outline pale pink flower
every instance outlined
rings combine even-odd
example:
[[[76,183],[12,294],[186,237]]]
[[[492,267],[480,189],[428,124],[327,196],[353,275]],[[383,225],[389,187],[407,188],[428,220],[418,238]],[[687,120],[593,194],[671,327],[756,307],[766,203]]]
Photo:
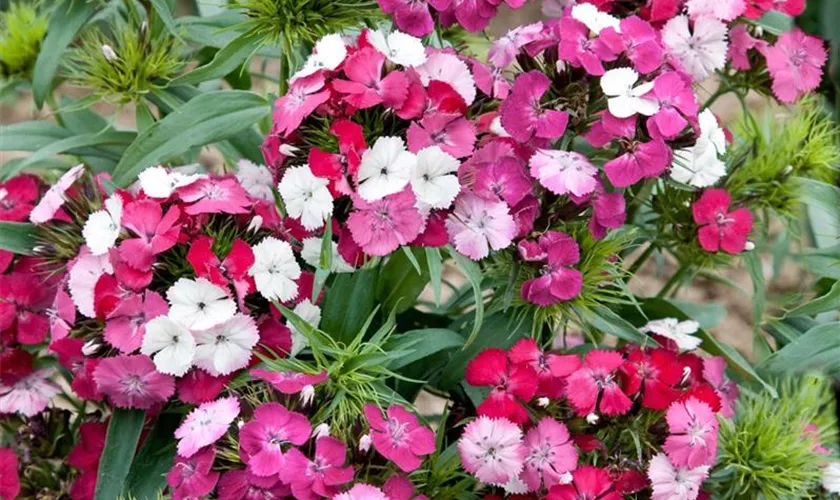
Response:
[[[240,454],[244,462],[248,464],[248,471],[260,477],[272,476],[280,472],[284,465],[284,458],[283,447],[289,444],[299,446],[307,441],[311,433],[311,426],[307,418],[302,414],[289,411],[279,403],[264,403],[254,410],[254,418],[240,429]]]
[[[423,218],[415,206],[416,200],[414,195],[409,187],[400,192],[369,203],[360,197],[354,198],[354,210],[347,219],[347,226],[350,230],[353,239],[367,255],[383,256],[395,251],[400,245],[407,245],[419,235],[423,228]]]
[[[164,403],[174,392],[174,377],[156,372],[154,362],[146,355],[136,355],[130,356],[122,355],[102,359],[98,364],[93,374],[98,390],[107,395],[115,406],[122,408],[148,409],[157,404]]]
[[[470,155],[473,151],[476,140],[476,131],[472,122],[459,113],[448,113],[437,112],[428,113],[419,121],[412,122],[406,134],[409,149],[412,153],[416,153],[425,148],[433,146],[438,146],[445,152],[456,158],[462,158]]]
[[[814,90],[819,86],[822,76],[822,68],[826,61],[827,55],[824,42],[816,37],[808,35],[797,28],[792,31],[783,33],[772,47],[764,49],[768,69],[773,80],[772,87],[774,95],[781,101],[787,103],[793,103],[802,95]]]
[[[393,462],[402,470],[408,473],[418,468],[422,462],[422,456],[433,453],[436,448],[434,431],[419,424],[416,416],[398,405],[390,405],[387,410],[387,420],[383,418],[380,408],[368,403],[363,409],[370,428],[370,434],[374,448],[382,455]]]
[[[663,43],[667,46],[672,55],[677,58],[696,81],[701,81],[725,66],[728,46],[727,41],[727,25],[721,21],[708,17],[702,17],[694,21],[693,29],[689,29],[689,17],[682,15],[673,18],[666,23],[662,30]]]
[[[207,213],[217,213],[238,214],[247,213],[252,203],[247,191],[239,183],[235,177],[228,176],[226,177],[211,177],[200,180],[188,186],[179,188],[177,192],[181,200],[188,204],[184,209],[187,214],[192,215]]]
[[[371,485],[365,484],[355,484],[350,490],[332,497],[332,500],[391,500],[381,489]]]
[[[354,473],[352,466],[345,466],[347,452],[345,444],[336,438],[327,436],[316,439],[314,457],[310,459],[296,448],[291,448],[285,455],[284,466],[280,476],[284,483],[290,484],[295,498],[304,499],[324,497],[332,497],[338,493],[337,486],[352,481]]]
[[[201,449],[214,443],[224,435],[231,424],[239,414],[240,408],[238,400],[234,397],[225,397],[212,402],[204,403],[190,412],[173,435],[178,439],[178,456],[190,458]]]
[[[41,224],[53,219],[65,202],[65,192],[84,174],[84,164],[79,164],[64,173],[58,181],[54,184],[49,189],[30,213],[30,221],[35,224]]]
[[[495,68],[504,68],[510,65],[519,53],[520,49],[529,43],[540,38],[543,28],[541,21],[533,24],[519,26],[509,31],[504,35],[493,42],[488,53],[488,60]]]
[[[304,119],[310,115],[321,105],[329,100],[331,92],[325,85],[324,73],[319,71],[309,76],[297,79],[291,84],[287,93],[275,102],[273,117],[274,133],[287,137],[298,128]]]
[[[671,404],[666,413],[666,420],[668,424],[670,433],[663,447],[671,460],[676,466],[694,468],[704,465],[714,465],[717,453],[717,436],[719,424],[714,412],[709,405],[693,397],[683,401],[678,401]]]
[[[61,392],[60,388],[50,380],[53,373],[53,369],[40,369],[32,372],[22,377],[12,384],[7,385],[0,382],[0,414],[8,414],[17,413],[29,417],[36,415],[44,410],[52,398]]]
[[[593,192],[597,184],[597,177],[598,169],[591,163],[587,157],[579,153],[559,150],[544,150],[540,149],[532,156],[529,163],[531,175],[539,180],[540,184],[555,194],[560,195],[572,194],[576,196],[583,196]]]
[[[527,450],[524,469],[520,477],[531,491],[540,489],[541,485],[548,488],[561,482],[564,474],[576,468],[578,457],[577,450],[572,442],[566,425],[550,417],[543,417],[537,425],[529,430],[524,439],[524,444]]]
[[[131,294],[122,299],[107,316],[104,332],[104,339],[123,354],[129,354],[140,348],[143,341],[146,323],[159,316],[166,315],[169,309],[165,300],[157,293],[147,289],[143,295],[137,294]]]
[[[709,472],[710,466],[706,465],[693,468],[685,468],[675,467],[664,453],[659,453],[652,458],[649,465],[648,474],[653,489],[652,500],[694,500],[698,498],[701,487]]]
[[[746,8],[746,4],[744,0],[688,0],[686,3],[686,8],[691,19],[695,20],[701,17],[709,17],[728,22],[734,20],[745,12]]]
[[[166,480],[172,492],[172,500],[187,500],[198,497],[203,497],[210,494],[215,487],[219,477],[219,472],[211,470],[215,457],[215,449],[210,446],[199,451],[188,458],[177,456],[173,465],[167,474]]]
[[[491,248],[495,250],[500,250],[509,246],[516,233],[516,225],[507,205],[502,201],[495,201],[482,198],[465,190],[456,200],[454,211],[446,221],[446,226],[450,239],[458,251],[474,260],[480,260],[488,256]]]
[[[311,387],[320,384],[328,379],[328,374],[325,370],[318,374],[309,374],[297,372],[286,371],[280,372],[261,369],[254,369],[249,372],[252,377],[262,380],[268,383],[280,392],[284,394],[290,395],[299,393],[307,387]]]
[[[527,454],[527,450],[523,443],[523,434],[519,426],[506,419],[495,419],[484,416],[480,416],[468,424],[458,442],[458,449],[464,469],[475,476],[479,480],[484,483],[496,485],[504,485],[513,478],[517,477],[523,469]]]

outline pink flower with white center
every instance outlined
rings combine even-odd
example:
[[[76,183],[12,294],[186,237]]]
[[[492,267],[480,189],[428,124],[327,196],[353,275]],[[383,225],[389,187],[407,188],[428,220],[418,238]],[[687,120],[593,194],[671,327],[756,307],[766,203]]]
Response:
[[[453,244],[458,251],[474,260],[480,260],[488,256],[491,248],[495,250],[500,250],[509,246],[516,234],[516,225],[507,205],[502,201],[487,200],[465,190],[456,200],[454,210],[446,221],[447,232]]]
[[[659,109],[657,113],[649,118],[647,124],[652,134],[654,130],[664,139],[669,140],[674,138],[682,132],[688,124],[690,119],[695,119],[699,111],[699,107],[693,90],[689,82],[685,81],[679,73],[673,72],[666,72],[659,75],[654,82],[652,96],[659,102]]]
[[[154,263],[156,255],[164,252],[175,245],[180,234],[181,226],[178,221],[182,212],[176,206],[170,207],[164,215],[160,203],[151,199],[142,199],[125,205],[122,221],[124,227],[131,231],[137,237],[125,239],[119,245],[120,258],[136,270],[146,270]]]
[[[112,274],[114,270],[107,255],[97,256],[92,255],[86,246],[82,246],[75,260],[71,262],[68,283],[68,288],[73,302],[81,314],[90,318],[95,318],[94,295],[96,284],[103,274]]]
[[[188,458],[196,454],[201,449],[214,443],[224,435],[229,427],[240,413],[240,406],[238,400],[234,397],[225,397],[212,402],[204,403],[192,410],[174,433],[175,438],[179,439],[178,446],[178,456]]]
[[[746,9],[746,5],[745,0],[688,0],[685,6],[692,21],[702,17],[709,17],[727,22],[732,21],[743,14]]]
[[[249,469],[243,470],[231,470],[225,473],[219,481],[218,488],[218,496],[219,500],[275,500],[287,499],[291,493],[290,487],[282,483],[277,475],[273,475],[264,477],[254,474]]]
[[[622,155],[604,164],[604,170],[608,178],[613,185],[619,188],[627,187],[632,185],[644,178],[655,178],[662,174],[671,163],[672,151],[662,139],[657,139],[644,143],[636,142]]]
[[[312,387],[326,381],[329,377],[327,372],[323,371],[318,374],[310,374],[295,372],[280,372],[261,369],[254,369],[249,372],[252,377],[262,380],[268,383],[280,392],[284,394],[290,395],[299,393],[307,387]]]
[[[717,252],[721,250],[727,253],[736,254],[745,250],[749,234],[752,228],[753,218],[748,208],[739,208],[730,212],[731,197],[729,193],[721,189],[707,189],[692,206],[692,211],[694,222],[699,225],[698,238],[701,247],[708,252]]]
[[[822,69],[827,59],[827,54],[824,43],[821,39],[806,34],[797,28],[780,36],[774,45],[763,49],[769,71],[773,81],[772,86],[774,95],[782,102],[793,103],[802,95],[815,89],[819,86],[822,76]]]
[[[556,32],[560,34],[559,53],[560,58],[575,67],[583,67],[588,74],[595,76],[602,76],[605,72],[603,61],[612,61],[617,57],[604,41],[600,37],[590,38],[590,29],[582,23],[570,17],[561,19]]]
[[[703,377],[706,382],[713,387],[720,398],[721,402],[721,407],[720,414],[726,418],[732,418],[735,414],[735,404],[739,394],[739,390],[737,384],[729,379],[725,373],[727,362],[723,357],[716,356],[711,358],[705,358],[703,361]]]
[[[172,492],[173,500],[186,500],[197,497],[203,497],[210,494],[214,489],[219,478],[220,472],[211,470],[215,457],[215,448],[207,447],[188,457],[177,456],[173,465],[167,474],[166,480]]]
[[[567,378],[566,395],[570,404],[581,417],[597,412],[610,416],[622,415],[628,412],[632,405],[632,401],[622,390],[618,383],[619,378],[618,371],[624,362],[622,355],[614,351],[592,350],[584,357],[584,366]]]
[[[43,278],[37,274],[27,271],[16,271],[6,275],[0,275],[0,331],[12,334],[17,341],[23,344],[38,344],[45,341],[50,325],[47,309],[52,298],[52,289],[44,283]]]
[[[736,24],[730,31],[729,38],[730,42],[729,46],[728,55],[731,64],[734,69],[745,71],[749,70],[751,66],[749,55],[749,50],[756,49],[761,52],[769,45],[766,41],[755,38],[751,35],[746,25],[742,24]]]
[[[179,198],[187,204],[184,210],[188,215],[194,215],[206,213],[216,213],[239,214],[247,213],[252,204],[251,200],[247,192],[233,176],[227,177],[209,177],[177,190]]]
[[[400,30],[413,36],[420,37],[424,36],[432,32],[434,28],[434,23],[426,0],[378,0],[379,6],[384,13],[392,15],[394,23]]]
[[[528,280],[522,285],[521,294],[523,300],[545,307],[577,297],[582,289],[583,274],[579,271],[570,267],[580,262],[580,252],[578,244],[569,235],[555,231],[548,231],[540,236],[537,242],[524,240],[519,243],[518,248],[521,257],[528,262],[534,262],[542,264],[539,276]]]
[[[537,22],[529,25],[519,26],[509,31],[503,36],[493,42],[488,54],[488,60],[495,68],[505,68],[511,64],[518,54],[521,48],[527,44],[540,38],[543,28],[542,22]]]
[[[61,392],[60,388],[50,380],[53,374],[53,369],[42,369],[31,372],[10,385],[0,383],[0,414],[9,414],[16,413],[29,417],[35,416],[46,408],[52,398]]]
[[[381,489],[371,485],[365,484],[356,484],[349,490],[332,497],[332,500],[391,500]]]
[[[446,83],[458,93],[463,99],[467,107],[474,102],[476,95],[475,81],[466,64],[454,54],[440,51],[435,51],[427,55],[427,61],[416,69],[422,84],[431,91],[431,81],[437,81]]]
[[[672,55],[679,60],[696,81],[702,81],[716,71],[722,69],[725,65],[728,46],[727,41],[727,25],[721,21],[708,17],[702,17],[695,20],[692,31],[689,27],[689,17],[682,15],[673,18],[665,24],[661,32],[663,41]]]
[[[164,299],[158,293],[146,289],[144,295],[136,294],[127,295],[107,316],[104,332],[104,339],[123,354],[129,354],[140,348],[142,344],[147,322],[157,317],[166,315],[169,309]]]
[[[299,127],[303,120],[313,113],[318,107],[330,99],[331,91],[325,87],[325,78],[321,71],[304,78],[300,78],[292,82],[287,93],[275,102],[273,117],[275,128],[274,133],[287,137]]]
[[[387,459],[392,461],[402,470],[407,473],[417,469],[422,463],[422,456],[433,453],[436,448],[434,431],[419,424],[416,416],[398,405],[391,405],[387,410],[387,420],[383,418],[380,409],[370,403],[364,406],[364,412],[370,427],[370,434],[374,448]]]
[[[664,55],[664,51],[660,42],[658,32],[651,24],[637,16],[631,16],[620,21],[620,31],[613,28],[607,28],[601,31],[600,38],[616,54],[624,52],[633,64],[634,69],[642,74],[649,74],[661,66]]]
[[[65,201],[65,192],[84,174],[84,164],[79,164],[64,173],[58,181],[54,184],[49,189],[30,213],[29,219],[34,224],[41,224],[52,220],[63,205]]]
[[[694,468],[706,465],[714,465],[717,454],[717,440],[719,424],[716,415],[709,405],[693,397],[689,397],[686,401],[673,402],[666,412],[666,419],[670,433],[663,447],[674,465],[682,467]]]
[[[381,104],[389,108],[401,108],[408,94],[409,81],[404,72],[398,71],[392,71],[383,77],[382,72],[386,60],[386,56],[371,47],[366,47],[357,51],[347,58],[343,71],[347,79],[336,79],[332,81],[332,86],[338,93],[343,94],[344,101],[359,109],[365,109]]]
[[[566,426],[550,417],[544,417],[537,425],[529,430],[524,439],[524,444],[527,450],[524,469],[520,477],[531,491],[539,490],[541,485],[547,488],[560,483],[564,474],[576,468],[578,457],[577,451],[571,440]]]
[[[370,203],[360,198],[354,198],[354,210],[348,218],[347,224],[353,239],[367,255],[382,256],[387,255],[402,245],[407,245],[419,235],[423,228],[423,218],[415,205],[416,199],[409,187],[400,192]]]
[[[518,141],[524,143],[536,138],[555,140],[563,135],[568,124],[569,116],[567,112],[553,109],[542,109],[541,100],[551,85],[550,78],[538,71],[531,71],[520,75],[516,79],[510,94],[503,102],[500,108],[501,124],[510,135]]]
[[[172,376],[162,374],[157,371],[153,362],[149,357],[142,355],[135,355],[131,356],[121,355],[102,359],[98,364],[93,374],[98,390],[110,397],[113,404],[120,408],[127,408],[148,409],[158,404],[164,403],[174,392],[174,380]]]
[[[240,428],[240,454],[244,462],[248,464],[248,471],[259,477],[273,476],[283,470],[284,464],[283,446],[291,445],[300,446],[308,440],[311,433],[311,426],[307,418],[302,414],[289,411],[279,403],[265,403],[256,408],[253,419]]]
[[[595,191],[598,169],[591,163],[587,157],[580,153],[558,150],[547,150],[539,149],[531,158],[529,163],[531,175],[539,180],[540,184],[555,194],[560,195],[572,194],[576,196],[583,196]]]
[[[459,113],[447,113],[436,112],[428,113],[418,122],[412,122],[406,134],[409,151],[416,153],[425,148],[433,146],[438,146],[445,152],[456,158],[462,158],[472,154],[476,140],[476,131],[472,122]]]
[[[703,482],[707,478],[710,466],[706,465],[693,468],[675,467],[664,453],[660,453],[651,458],[648,470],[648,475],[653,489],[652,500],[697,500]]]
[[[519,475],[523,468],[528,451],[523,442],[523,434],[519,426],[506,419],[495,419],[480,415],[466,426],[462,435],[458,442],[458,448],[462,465],[466,471],[472,474],[481,482],[494,485],[503,485]]]
[[[296,448],[292,448],[285,454],[284,467],[280,474],[281,480],[285,483],[291,485],[293,496],[303,499],[327,497],[333,498],[338,492],[337,486],[352,481],[354,473],[352,466],[345,466],[347,452],[345,444],[336,438],[327,436],[316,439],[314,459],[310,459]]]

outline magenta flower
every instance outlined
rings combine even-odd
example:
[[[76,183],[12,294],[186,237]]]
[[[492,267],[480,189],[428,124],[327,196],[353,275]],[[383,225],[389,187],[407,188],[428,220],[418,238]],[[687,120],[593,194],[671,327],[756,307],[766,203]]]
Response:
[[[604,164],[604,170],[608,178],[613,185],[620,188],[631,186],[643,178],[655,178],[662,174],[671,163],[672,151],[662,139],[657,139],[644,143],[636,142],[622,155]]]
[[[827,59],[827,53],[823,41],[816,37],[808,35],[797,28],[792,31],[783,33],[772,47],[764,49],[768,69],[773,80],[772,86],[773,92],[780,101],[787,103],[793,103],[802,95],[815,89],[819,86],[822,76],[822,69]]]
[[[622,390],[618,383],[619,371],[625,361],[620,353],[614,351],[592,350],[584,357],[584,366],[567,378],[566,395],[570,404],[580,416],[586,416],[596,411],[611,416],[622,415],[630,410],[632,402]]]
[[[518,54],[521,48],[530,43],[540,38],[543,30],[542,22],[538,22],[528,25],[519,26],[509,31],[503,36],[493,42],[488,53],[488,61],[496,68],[505,68],[511,64]]]
[[[390,476],[383,486],[382,488],[387,497],[391,500],[430,500],[424,495],[415,495],[415,491],[413,483],[405,476],[399,474],[395,474]]]
[[[233,375],[221,376],[213,376],[201,369],[194,368],[177,381],[178,398],[185,403],[197,405],[203,403],[211,401],[217,397],[222,391]]]
[[[540,101],[551,85],[550,78],[538,71],[531,71],[520,75],[516,79],[510,94],[501,105],[500,112],[502,127],[516,140],[524,143],[536,138],[555,140],[564,134],[569,120],[568,112],[551,109],[542,109]]]
[[[283,470],[284,462],[283,446],[290,444],[300,446],[308,440],[311,432],[311,426],[307,418],[299,413],[291,412],[279,403],[264,403],[254,410],[254,418],[240,428],[240,454],[244,462],[248,464],[248,471],[260,477],[272,476]]]
[[[742,71],[748,71],[751,67],[749,55],[749,51],[753,49],[760,51],[765,51],[768,45],[766,41],[752,37],[749,32],[747,26],[743,24],[736,24],[729,32],[729,42],[728,56],[733,68]]]
[[[328,380],[328,373],[325,371],[315,375],[296,372],[279,372],[260,369],[255,369],[250,371],[250,376],[263,380],[271,385],[280,392],[288,395],[300,393],[304,388],[314,386]]]
[[[537,241],[524,240],[519,243],[518,250],[521,257],[528,262],[542,263],[541,276],[526,281],[522,286],[521,293],[523,300],[545,307],[575,298],[581,292],[583,276],[581,272],[570,267],[580,261],[579,246],[569,235],[554,231],[548,231],[540,236]]]
[[[44,341],[50,328],[50,324],[47,310],[52,300],[50,287],[44,284],[42,277],[35,273],[17,271],[7,275],[0,275],[0,331],[12,334],[17,341],[23,344],[37,344]]]
[[[498,418],[506,418],[520,425],[526,423],[529,419],[529,414],[525,406],[534,396],[538,388],[538,376],[529,364],[512,362],[505,351],[499,348],[489,348],[482,351],[470,361],[465,370],[465,379],[468,384],[475,386],[490,386],[490,392],[477,409],[477,415]]]
[[[79,431],[79,440],[72,449],[67,457],[67,464],[74,468],[84,471],[96,469],[100,461],[101,455],[105,445],[108,422],[101,422],[89,421],[81,424]]]
[[[286,499],[291,493],[290,487],[280,481],[279,477],[275,475],[264,477],[256,475],[247,470],[232,470],[225,473],[219,481],[218,490],[218,500],[279,500]]]
[[[705,465],[714,465],[717,454],[717,440],[719,424],[715,413],[709,405],[693,397],[689,397],[686,401],[673,402],[666,412],[666,420],[668,424],[670,434],[662,446],[675,466],[694,468]]]
[[[107,316],[104,332],[104,338],[111,345],[116,348],[123,354],[129,354],[140,348],[143,340],[146,323],[156,317],[166,315],[169,309],[165,300],[157,293],[147,289],[144,295],[136,294],[130,294],[123,298]]]
[[[422,37],[432,32],[434,28],[434,23],[426,0],[378,0],[378,4],[384,13],[392,15],[395,25],[402,31],[410,35],[417,37]]]
[[[212,402],[204,403],[190,412],[173,435],[179,440],[178,447],[178,456],[190,458],[201,449],[214,443],[224,435],[231,424],[239,414],[240,410],[238,400],[234,397],[226,397]]]
[[[344,95],[343,100],[360,110],[380,104],[390,108],[400,108],[405,101],[408,94],[409,81],[405,74],[399,71],[392,71],[383,78],[382,72],[386,59],[385,55],[370,47],[364,47],[347,58],[344,68],[344,74],[350,80],[336,79],[332,81],[333,88],[338,92]]]
[[[50,327],[50,335],[51,343],[66,338],[69,334],[76,320],[76,309],[70,296],[63,287],[60,287],[56,294],[53,304],[47,311]],[[3,313],[0,313],[1,318]]]
[[[581,153],[558,150],[551,150],[539,149],[531,158],[529,163],[531,175],[539,180],[541,185],[553,193],[559,195],[571,194],[578,197],[587,195],[596,189],[598,169]]]
[[[616,54],[625,53],[632,63],[634,68],[641,74],[648,74],[659,68],[663,62],[664,52],[657,32],[651,24],[637,16],[632,16],[620,20],[620,34],[613,27],[607,27],[600,32],[600,39]]]
[[[703,377],[706,382],[714,388],[721,401],[721,407],[720,414],[726,418],[732,418],[735,413],[735,404],[739,394],[739,390],[736,383],[728,379],[725,373],[727,363],[725,359],[719,356],[703,359]]]
[[[590,29],[582,23],[570,17],[566,17],[560,20],[557,30],[560,36],[559,51],[560,58],[568,62],[575,67],[583,67],[586,72],[594,76],[601,76],[606,72],[602,61],[612,61],[617,57],[604,41],[600,37],[590,38]]]
[[[325,80],[323,73],[319,71],[311,75],[297,79],[291,84],[287,93],[275,102],[273,117],[274,128],[272,132],[278,136],[287,137],[299,127],[303,120],[313,113],[319,106],[325,103],[330,99],[331,91],[325,87]]]
[[[409,187],[398,193],[388,196],[376,201],[368,202],[359,197],[354,198],[354,210],[347,219],[347,226],[350,230],[353,239],[367,255],[383,256],[395,251],[400,245],[407,245],[419,235],[423,228],[423,218],[415,206],[416,201],[413,193]]]
[[[211,470],[215,457],[215,448],[207,446],[188,458],[177,456],[173,465],[167,474],[166,480],[171,490],[173,500],[182,500],[209,495],[214,489],[219,478],[219,472]]]
[[[500,250],[510,245],[516,233],[516,225],[507,205],[502,201],[487,200],[465,190],[456,200],[454,210],[447,220],[446,225],[450,240],[458,251],[474,260],[479,260],[488,256],[491,248],[495,250]]]
[[[438,146],[445,152],[456,158],[462,158],[472,154],[476,140],[476,130],[472,123],[460,113],[446,113],[436,112],[427,114],[418,122],[412,122],[406,134],[409,152],[416,153],[427,147]]]
[[[511,207],[514,207],[533,191],[533,180],[527,173],[525,163],[515,152],[510,142],[496,140],[487,144],[473,154],[459,169],[459,177],[461,184],[471,188],[474,193],[483,198],[490,199],[499,198]]]
[[[280,475],[282,481],[290,485],[295,498],[304,499],[327,497],[333,498],[339,492],[337,486],[352,481],[354,473],[352,466],[345,466],[347,451],[344,443],[336,438],[326,436],[316,439],[314,459],[310,460],[298,448],[292,448],[285,454],[285,463]]]
[[[529,430],[524,439],[524,444],[527,450],[524,469],[520,477],[523,481],[532,491],[541,489],[541,485],[547,488],[560,483],[564,474],[575,469],[577,465],[578,454],[565,424],[561,423],[550,417],[543,417],[537,425]]]
[[[18,469],[18,461],[16,453],[10,448],[0,448],[0,498],[9,499],[17,498],[21,488],[21,486]]]
[[[433,453],[436,448],[434,431],[419,424],[416,416],[398,405],[391,405],[387,410],[387,420],[383,418],[381,411],[375,405],[367,404],[364,408],[364,412],[370,427],[370,433],[374,448],[382,455],[393,462],[404,472],[410,472],[418,468],[422,462],[422,456]]]
[[[652,93],[659,104],[659,111],[648,119],[647,126],[652,135],[656,132],[661,138],[668,140],[673,139],[682,132],[691,120],[696,120],[699,109],[690,79],[685,79],[677,72],[667,72],[661,74],[655,79]]]
[[[730,212],[731,197],[729,193],[721,189],[707,189],[692,206],[692,210],[694,222],[699,225],[698,236],[700,247],[709,252],[717,252],[721,250],[731,254],[736,254],[745,250],[748,236],[752,229],[753,219],[750,211],[746,208],[739,208]]]
[[[572,483],[553,486],[549,491],[546,500],[586,500],[590,499],[605,500],[621,500],[624,496],[616,491],[607,470],[586,465],[576,469],[572,473]]]
[[[592,236],[597,239],[603,238],[606,234],[606,229],[616,229],[620,227],[625,223],[626,217],[626,202],[622,193],[611,193],[601,192],[594,195],[592,202],[592,215],[589,221],[589,228]]]
[[[181,200],[188,204],[184,210],[188,215],[194,215],[206,213],[216,213],[239,214],[247,213],[252,204],[250,197],[246,191],[235,177],[208,177],[177,190]]]
[[[136,237],[123,240],[119,247],[119,254],[122,260],[135,269],[140,270],[147,270],[154,262],[155,256],[171,248],[177,241],[182,226],[178,223],[181,213],[177,207],[171,207],[164,215],[160,204],[152,199],[142,199],[126,205],[123,213],[122,222],[123,226],[134,233]]]
[[[148,409],[157,404],[164,403],[174,392],[174,377],[157,372],[153,361],[146,355],[136,355],[130,356],[122,355],[103,359],[98,364],[93,374],[98,390],[107,395],[115,406],[122,408],[129,408]]]

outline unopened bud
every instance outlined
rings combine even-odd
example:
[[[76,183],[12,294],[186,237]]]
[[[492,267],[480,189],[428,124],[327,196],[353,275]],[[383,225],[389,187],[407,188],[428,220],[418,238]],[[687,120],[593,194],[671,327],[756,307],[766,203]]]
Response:
[[[561,484],[568,484],[572,483],[573,479],[573,475],[569,472],[565,472],[558,477],[558,483]]]
[[[110,45],[104,44],[101,48],[104,56],[107,61],[112,62],[118,59],[118,55]]]
[[[245,424],[244,420],[240,418],[240,419],[237,420],[236,423],[238,429],[241,429]]]
[[[689,366],[685,366],[683,369],[683,374],[681,382],[681,384],[683,384],[687,381],[690,376],[692,372],[691,368]]]
[[[101,345],[96,338],[85,343],[82,348],[82,354],[86,356],[91,356],[97,353],[101,347]]]
[[[586,420],[590,425],[594,425],[598,423],[599,419],[598,415],[594,413],[591,413],[586,416]]]
[[[263,217],[258,215],[252,217],[247,228],[247,232],[253,232],[255,233],[261,229],[263,222]]]
[[[756,37],[762,37],[763,35],[763,27],[759,25],[756,25],[754,30]]]
[[[309,406],[314,399],[315,395],[315,388],[311,385],[307,385],[302,388],[300,395],[300,400],[303,406]]]
[[[550,402],[549,398],[545,397],[539,397],[537,401],[538,406],[543,407],[547,407],[550,403]]]
[[[753,251],[755,248],[755,243],[751,241],[747,241],[745,245],[745,250],[748,251]]]
[[[315,439],[322,437],[328,437],[330,434],[330,429],[329,424],[325,423],[317,425],[313,432]]]
[[[301,150],[297,147],[290,144],[282,144],[279,148],[279,152],[283,155],[287,157],[296,157],[298,152]]]
[[[358,447],[360,451],[365,452],[369,451],[372,443],[372,439],[369,434],[365,434],[360,438],[359,442]]]
[[[790,175],[794,168],[792,165],[788,165],[783,169],[782,174],[783,176],[787,176]]]

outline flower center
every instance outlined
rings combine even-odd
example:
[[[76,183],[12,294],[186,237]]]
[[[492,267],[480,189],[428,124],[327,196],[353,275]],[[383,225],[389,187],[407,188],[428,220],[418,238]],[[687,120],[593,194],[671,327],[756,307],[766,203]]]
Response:
[[[130,375],[123,380],[122,383],[124,387],[124,394],[141,394],[143,390],[144,383],[140,377],[136,375]]]

